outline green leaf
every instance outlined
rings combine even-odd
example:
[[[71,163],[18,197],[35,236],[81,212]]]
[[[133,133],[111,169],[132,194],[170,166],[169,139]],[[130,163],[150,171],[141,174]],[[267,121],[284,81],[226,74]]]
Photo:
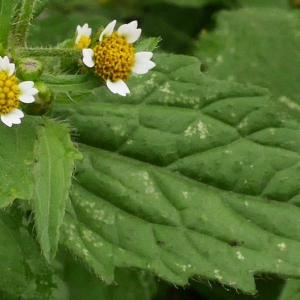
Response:
[[[200,73],[200,62],[195,58],[172,55],[154,55],[156,66],[148,75],[132,77],[127,83],[132,92],[129,97],[116,97],[103,86],[91,91],[82,104],[56,106],[54,115],[69,119],[71,125],[76,127],[84,156],[83,164],[78,162],[70,205],[62,229],[61,242],[95,270],[98,275],[107,282],[114,281],[114,267],[132,267],[148,270],[174,284],[183,285],[193,276],[219,281],[247,293],[255,293],[254,274],[270,273],[285,276],[299,276],[298,250],[300,250],[298,221],[300,217],[300,209],[291,205],[270,200],[298,202],[300,187],[299,124],[291,120],[284,119],[274,108],[265,89],[216,80]],[[76,100],[82,100],[79,95]]]
[[[71,97],[76,95],[85,93],[97,87],[102,84],[102,81],[98,78],[94,76],[84,75],[42,75],[41,80],[45,81],[54,93],[62,93],[67,94]]]
[[[134,267],[151,271],[169,282],[180,285],[187,284],[189,277],[197,275],[212,280],[218,280],[223,283],[248,293],[255,293],[253,274],[274,273],[287,276],[300,276],[298,256],[300,245],[298,238],[299,225],[290,221],[300,217],[300,209],[287,204],[266,201],[261,197],[256,198],[212,188],[164,170],[123,158],[116,154],[111,154],[95,148],[81,146],[85,157],[84,163],[77,165],[76,179],[78,183],[74,182],[71,198],[72,204],[68,209],[62,229],[61,242],[94,269],[104,281],[112,283],[114,279],[114,267]]]
[[[35,139],[35,127],[39,119],[28,116],[26,116],[20,125],[15,125],[11,128],[8,127],[1,122],[0,127],[1,142],[0,153],[0,207],[5,207],[12,203],[13,200],[17,198],[28,200],[32,198],[33,190],[32,168],[34,161],[33,150],[33,146]]]
[[[42,12],[45,8],[49,1],[50,0],[41,0],[39,1],[35,1],[33,7],[33,19],[42,13]]]
[[[21,212],[16,205],[10,206],[10,208],[0,212],[0,266],[1,270],[0,275],[0,299],[28,299],[32,300],[47,299],[67,299],[68,293],[67,288],[60,278],[54,273],[52,269],[48,267],[40,252],[36,239],[30,235],[27,227],[30,222]],[[20,207],[21,202],[18,203]]]
[[[88,294],[88,300],[99,300],[97,299],[106,300],[152,300],[157,290],[157,278],[145,271],[137,270],[139,271],[122,269],[116,269],[115,274],[115,284],[108,286],[102,281],[84,267],[81,263],[77,262],[73,259],[71,259],[69,254],[65,268],[65,279],[70,289],[71,299],[76,300],[80,300],[85,299]]]
[[[8,44],[8,41],[11,28],[13,22],[14,12],[16,4],[16,1],[13,0],[9,1],[5,0],[1,0],[0,3],[0,44],[2,44],[2,47],[7,48]]]
[[[56,253],[59,237],[59,230],[64,218],[66,204],[69,192],[75,159],[80,159],[81,155],[74,146],[70,139],[69,128],[66,124],[62,124],[56,123],[50,120],[44,119],[44,123],[37,127],[37,138],[35,146],[35,156],[36,162],[33,169],[35,185],[34,201],[35,211],[35,217],[38,239],[45,258],[49,261],[53,259]]]
[[[200,67],[196,59],[178,56],[155,55],[157,66],[148,76],[132,78],[128,85],[133,87],[132,95],[126,98],[116,97],[102,87],[92,92],[86,101],[100,101],[88,105],[76,104],[72,109],[67,105],[60,105],[58,115],[69,120],[78,130],[80,142],[96,147],[115,152],[144,162],[163,167],[193,179],[222,189],[250,195],[262,195],[274,200],[287,201],[298,195],[300,175],[298,172],[300,141],[297,137],[299,133],[299,125],[281,120],[274,109],[265,90],[253,87],[245,87],[240,85],[213,80],[200,74]],[[278,191],[277,185],[284,181],[284,188]],[[132,105],[141,103],[145,105]]]
[[[135,50],[136,52],[147,51],[153,52],[158,45],[161,39],[160,38],[152,37],[150,38],[144,39],[139,42],[138,43],[135,47]]]
[[[208,64],[208,74],[217,78],[232,81],[237,81],[241,83],[253,84],[268,88],[272,94],[277,105],[278,111],[284,110],[299,120],[300,105],[299,96],[300,91],[299,84],[300,77],[298,69],[300,41],[298,36],[300,27],[300,11],[296,10],[290,11],[275,9],[248,8],[229,12],[224,11],[218,15],[218,25],[215,32],[209,33],[200,37],[197,50],[193,53]],[[289,45],[285,48],[283,45]]]
[[[298,279],[288,279],[280,296],[278,300],[298,300],[300,297],[300,283]]]

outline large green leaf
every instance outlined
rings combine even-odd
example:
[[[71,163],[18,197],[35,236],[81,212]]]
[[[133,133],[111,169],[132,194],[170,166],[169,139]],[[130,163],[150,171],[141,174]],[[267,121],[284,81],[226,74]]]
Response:
[[[178,172],[192,179],[223,189],[251,195],[262,195],[271,199],[286,201],[290,200],[299,193],[299,152],[300,146],[299,125],[281,120],[279,115],[273,111],[273,105],[264,89],[245,87],[240,85],[213,80],[200,74],[197,59],[163,55],[156,57],[157,68],[148,77],[132,79],[133,94],[126,99],[112,96],[102,87],[92,92],[90,98],[86,98],[94,103],[73,105],[71,109],[66,105],[59,105],[59,115],[69,119],[78,130],[80,142],[111,151],[145,162],[164,167],[174,172]],[[284,184],[281,190],[277,188],[279,183]],[[131,105],[142,102],[144,105]]]
[[[65,208],[69,192],[75,159],[79,159],[82,157],[70,140],[69,127],[65,124],[61,124],[45,119],[43,124],[39,125],[37,131],[37,138],[35,146],[35,157],[36,161],[33,169],[35,184],[34,202],[35,212],[35,218],[38,238],[45,258],[49,261],[55,257],[59,238],[59,230],[62,223],[65,212]]]
[[[187,284],[190,276],[199,276],[221,282],[249,293],[255,293],[253,274],[274,273],[287,276],[300,276],[298,254],[300,248],[298,223],[290,222],[300,218],[300,209],[287,204],[267,201],[260,197],[256,198],[212,188],[164,170],[94,148],[81,146],[85,159],[83,164],[78,164],[76,176],[71,197],[71,205],[68,209],[62,229],[61,242],[92,267],[102,279],[110,283],[114,281],[114,267],[134,267],[149,270],[168,281],[180,285]]]
[[[68,299],[68,292],[67,288],[60,278],[54,273],[52,269],[48,267],[40,252],[36,239],[29,234],[28,226],[31,222],[16,208],[17,204],[10,207],[10,208],[0,212],[0,266],[1,270],[0,275],[0,299],[19,299],[24,300],[28,299],[32,300],[47,299]]]
[[[68,120],[77,130],[77,139],[84,154],[84,162],[78,164],[70,202],[62,229],[61,242],[95,270],[98,275],[107,282],[114,282],[114,267],[134,267],[149,270],[168,281],[180,285],[187,284],[190,277],[199,276],[220,282],[249,293],[255,293],[253,274],[272,273],[288,276],[299,276],[298,250],[300,250],[298,221],[300,217],[300,209],[291,205],[269,200],[292,201],[298,200],[300,188],[299,124],[292,121],[281,119],[281,114],[276,113],[265,89],[244,86],[212,79],[200,73],[200,62],[194,58],[171,55],[155,55],[156,68],[146,76],[130,78],[128,84],[132,92],[127,98],[112,95],[105,86],[93,90],[84,98],[74,97],[79,103],[71,107],[66,104],[57,105],[55,115]]]
[[[20,125],[14,125],[11,129],[2,123],[0,125],[1,144],[0,151],[0,190],[1,194],[0,201],[0,207],[4,207],[8,205],[16,198],[28,200],[32,198],[33,188],[32,167],[34,162],[33,147],[36,135],[35,127],[39,119],[26,116]]]
[[[208,74],[218,78],[227,80],[253,84],[268,88],[274,97],[274,101],[279,103],[299,120],[300,110],[299,91],[300,93],[299,84],[300,77],[298,67],[300,55],[298,50],[300,46],[299,32],[300,26],[300,12],[297,10],[291,11],[276,9],[247,8],[235,11],[220,13],[218,17],[218,24],[217,28],[213,33],[209,33],[200,37],[197,50],[193,53],[208,64]]]

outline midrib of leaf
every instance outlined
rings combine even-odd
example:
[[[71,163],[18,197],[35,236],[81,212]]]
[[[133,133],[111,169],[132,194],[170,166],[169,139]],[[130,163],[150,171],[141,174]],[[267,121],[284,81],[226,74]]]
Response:
[[[40,233],[40,237],[43,241],[41,243],[44,253],[44,254],[50,262],[50,238],[48,230],[49,226],[49,219],[51,215],[50,205],[52,197],[51,196],[51,186],[52,188],[51,181],[53,180],[54,176],[51,171],[50,153],[48,141],[47,136],[43,134],[39,134],[40,144],[44,144],[46,152],[47,153],[43,153],[43,160],[46,166],[40,166],[41,162],[39,162],[40,169],[36,170],[37,176],[43,176],[43,180],[48,180],[48,184],[46,184],[46,189],[39,189],[39,181],[41,180],[36,180],[35,196],[39,199],[46,199],[46,205],[41,201],[35,201],[35,211],[37,215],[38,220],[41,213],[43,216],[43,227],[45,228],[41,228],[37,231]],[[37,226],[41,226],[39,220]]]

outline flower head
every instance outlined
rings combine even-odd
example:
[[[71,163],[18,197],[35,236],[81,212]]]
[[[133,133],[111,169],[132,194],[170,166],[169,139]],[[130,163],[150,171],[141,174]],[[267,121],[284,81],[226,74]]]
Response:
[[[76,49],[82,50],[82,49],[86,48],[90,45],[91,41],[91,35],[92,29],[90,28],[89,27],[87,23],[82,26],[82,27],[78,25],[76,29],[77,35],[75,41],[75,45]]]
[[[137,21],[122,25],[115,32],[116,19],[106,26],[106,28],[101,32],[98,43],[91,50],[90,48],[82,50],[83,56],[83,62],[87,67],[94,68],[95,73],[103,79],[111,92],[124,96],[130,92],[126,82],[132,72],[138,74],[144,74],[154,67],[155,63],[151,61],[153,54],[152,52],[141,52],[135,53],[135,49],[133,43],[137,41],[141,34],[141,29],[136,27],[138,26]]]
[[[20,124],[22,120],[20,119],[24,117],[24,113],[18,109],[20,102],[27,103],[31,103],[35,101],[34,95],[38,93],[38,90],[34,88],[34,81],[25,81],[18,84],[18,78],[14,75],[15,69],[15,64],[11,63],[6,55],[3,59],[0,55],[0,117],[2,122],[6,125],[10,127],[14,124]]]

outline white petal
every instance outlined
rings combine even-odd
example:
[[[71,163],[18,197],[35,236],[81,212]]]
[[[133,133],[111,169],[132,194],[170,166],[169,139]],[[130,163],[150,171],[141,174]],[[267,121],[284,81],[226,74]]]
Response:
[[[152,58],[153,54],[152,52],[140,52],[135,54],[135,62],[132,68],[132,71],[137,74],[145,74],[151,69],[154,67],[155,67],[155,63],[150,60]]]
[[[93,67],[95,64],[93,60],[94,54],[93,50],[88,48],[87,49],[83,49],[82,51],[83,57],[83,63],[88,67]]]
[[[137,21],[132,21],[132,22],[120,26],[118,30],[118,33],[126,39],[128,43],[133,43],[136,41],[137,41],[141,34],[141,29],[136,27],[138,25]]]
[[[134,74],[138,74],[140,75],[145,74],[151,69],[154,67],[155,67],[155,63],[151,62],[153,61],[148,61],[146,66],[144,63],[142,66],[136,65],[132,67],[132,72],[136,73]]]
[[[21,122],[21,120],[20,119],[24,117],[24,113],[21,110],[17,109],[13,109],[13,110],[9,112],[9,113],[5,115],[1,115],[1,121],[6,125],[9,127],[10,127],[14,124],[20,124]]]
[[[100,38],[99,36],[99,41],[102,41],[104,37],[112,34],[114,30],[115,24],[116,26],[116,20],[115,20],[111,22],[106,26],[106,27],[101,33]]]
[[[32,86],[34,86],[34,82],[32,81],[24,81],[19,84],[18,87],[20,91],[19,98],[20,101],[24,103],[31,103],[35,101],[35,99],[36,98],[32,97],[38,93],[38,91],[37,89]]]
[[[130,92],[127,85],[126,84],[123,80],[120,80],[113,82],[111,80],[107,80],[107,82],[106,83],[108,88],[112,93],[121,95],[122,96],[127,96],[125,95],[130,93]]]
[[[146,59],[150,60],[153,56],[153,53],[151,52],[147,52],[143,51],[145,52],[139,52],[135,53],[135,59],[137,60],[142,59]]]
[[[76,36],[75,44],[78,44],[79,41],[82,36],[86,36],[86,37],[90,38],[92,30],[91,27],[90,29],[87,23],[82,26],[82,27],[78,25],[76,29],[77,33],[77,38]]]
[[[7,73],[9,76],[13,74],[15,71],[15,64],[11,63],[10,62],[8,57],[6,55],[5,57],[1,57],[0,64],[0,70],[3,71],[7,72]]]

